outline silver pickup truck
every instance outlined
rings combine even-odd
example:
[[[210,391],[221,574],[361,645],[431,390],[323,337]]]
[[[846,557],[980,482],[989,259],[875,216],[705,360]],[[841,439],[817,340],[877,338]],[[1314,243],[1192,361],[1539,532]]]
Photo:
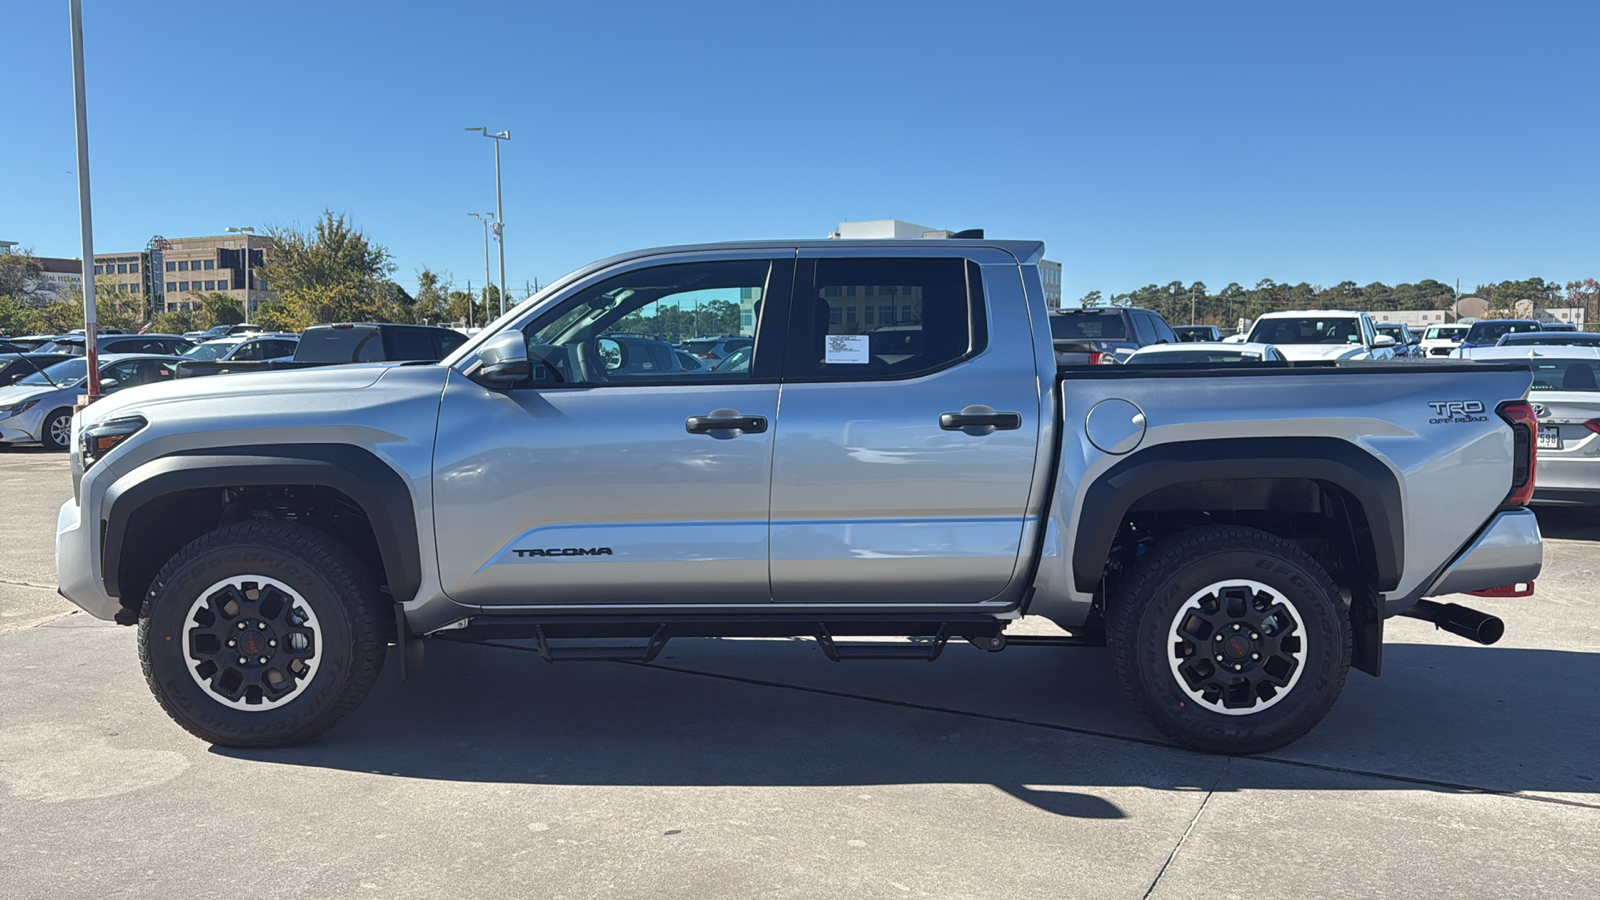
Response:
[[[1474,590],[1529,591],[1542,562],[1539,529],[1525,505],[1533,486],[1535,417],[1524,399],[1532,377],[1524,364],[1056,367],[1034,242],[951,240],[723,244],[659,249],[610,258],[563,277],[438,364],[379,364],[189,380],[122,391],[80,412],[73,426],[74,495],[59,510],[56,563],[63,594],[96,616],[137,626],[147,684],[174,719],[202,739],[231,746],[289,745],[316,737],[363,700],[393,644],[404,674],[416,670],[425,641],[529,640],[547,659],[651,659],[676,636],[811,636],[830,657],[932,659],[952,640],[992,651],[1033,639],[1006,632],[1024,614],[1055,621],[1061,643],[1108,644],[1119,683],[1163,733],[1191,748],[1226,753],[1263,752],[1305,735],[1332,706],[1351,667],[1378,674],[1385,618],[1412,614],[1486,643],[1500,636],[1500,620],[1424,597]],[[652,349],[699,308],[736,309],[754,352],[691,371]]]

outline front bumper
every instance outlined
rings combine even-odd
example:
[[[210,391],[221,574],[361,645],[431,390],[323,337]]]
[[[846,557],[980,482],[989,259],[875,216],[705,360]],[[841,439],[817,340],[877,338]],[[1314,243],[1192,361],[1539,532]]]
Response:
[[[81,507],[75,500],[69,499],[59,509],[56,533],[56,569],[59,592],[70,601],[97,618],[111,620],[122,607],[119,600],[108,595],[98,573],[99,554],[95,545],[95,523],[82,521]]]
[[[44,418],[50,410],[46,408],[47,404],[40,403],[20,414],[0,419],[0,443],[38,443]]]
[[[1472,543],[1454,560],[1422,595],[1426,597],[1491,588],[1532,581],[1542,569],[1542,540],[1537,519],[1532,511],[1524,508],[1498,513]]]

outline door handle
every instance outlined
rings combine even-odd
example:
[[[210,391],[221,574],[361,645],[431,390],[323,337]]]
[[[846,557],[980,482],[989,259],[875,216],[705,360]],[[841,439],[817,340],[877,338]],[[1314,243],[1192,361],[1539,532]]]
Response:
[[[940,415],[940,427],[945,430],[981,429],[1008,430],[1021,428],[1021,415],[1016,412],[964,412],[947,412]]]
[[[764,433],[767,429],[767,419],[762,416],[743,416],[732,410],[718,410],[706,416],[692,416],[686,419],[686,430],[692,434],[710,434],[714,432],[737,431],[743,433]]]

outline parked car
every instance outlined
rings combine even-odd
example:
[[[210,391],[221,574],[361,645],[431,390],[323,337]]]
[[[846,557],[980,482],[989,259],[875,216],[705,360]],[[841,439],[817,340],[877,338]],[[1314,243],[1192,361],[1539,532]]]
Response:
[[[1576,324],[1571,322],[1564,322],[1550,321],[1541,323],[1542,330],[1552,332],[1574,332],[1578,331]]]
[[[1374,324],[1378,334],[1390,336],[1396,342],[1393,349],[1395,358],[1403,358],[1410,359],[1421,358],[1422,354],[1420,345],[1421,339],[1420,333],[1413,332],[1406,323],[1386,322],[1379,322]]]
[[[1104,364],[1120,362],[1142,347],[1159,344],[1179,342],[1174,330],[1154,311],[1142,308],[1113,307],[1081,309],[1052,310],[1048,318],[1058,365]]]
[[[1532,370],[1533,379],[1528,396],[1537,419],[1537,444],[1538,462],[1532,503],[1556,505],[1600,506],[1600,346],[1517,344],[1463,350],[1463,357],[1475,361],[1503,362],[1512,361],[1526,362]]]
[[[1471,326],[1469,323],[1434,324],[1426,328],[1420,346],[1424,358],[1449,357],[1460,345],[1462,340]]]
[[[1464,351],[1484,347],[1494,346],[1500,338],[1507,334],[1537,332],[1542,330],[1542,324],[1536,320],[1526,319],[1484,319],[1473,323],[1453,355],[1462,355]]]
[[[750,346],[754,342],[750,337],[730,336],[710,337],[688,339],[679,344],[678,348],[712,364],[724,359],[739,349]]]
[[[212,361],[196,359],[186,360],[180,368],[183,377],[368,362],[405,361],[438,361],[463,344],[468,338],[450,328],[392,323],[337,323],[311,326],[299,335],[291,358],[250,360],[235,358]],[[280,334],[273,338],[282,341],[288,337]]]
[[[201,331],[185,332],[184,337],[198,343],[227,336],[231,325],[216,325]]]
[[[1303,310],[1267,313],[1257,319],[1248,335],[1247,342],[1272,344],[1290,361],[1315,361],[1385,359],[1393,358],[1397,341],[1390,336],[1379,334],[1368,313],[1336,310]]]
[[[38,352],[40,348],[54,341],[57,335],[32,334],[27,335],[11,337],[6,340],[13,345],[23,347],[27,351]]]
[[[7,386],[28,375],[36,373],[50,366],[74,357],[67,354],[28,352],[24,353],[7,353],[0,356],[0,387]]]
[[[1124,363],[1129,365],[1172,364],[1223,365],[1257,362],[1287,362],[1285,358],[1273,345],[1214,341],[1210,342],[1155,345],[1135,351]]]
[[[1407,613],[1489,644],[1504,630],[1498,618],[1423,598],[1527,583],[1541,568],[1542,541],[1532,512],[1534,424],[1526,365],[1315,367],[1086,367],[1058,373],[1038,271],[1043,244],[980,239],[726,244],[622,254],[579,271],[513,310],[440,364],[329,367],[120,390],[79,414],[73,492],[58,513],[55,568],[62,594],[97,617],[136,625],[148,684],[164,709],[188,731],[221,746],[282,746],[313,740],[357,706],[388,656],[412,672],[424,641],[527,639],[548,659],[652,659],[677,636],[810,636],[833,658],[934,659],[951,640],[998,652],[1023,613],[1055,621],[1074,643],[1106,643],[1120,685],[1163,734],[1197,750],[1261,754],[1305,735],[1331,709],[1351,667],[1378,672],[1384,618]],[[631,372],[610,329],[646,306],[706,290],[754,289],[775,285],[757,317],[754,362],[742,378],[675,372]],[[878,347],[857,329],[867,286],[914,307]],[[1516,660],[1473,652],[1458,676],[1488,683]],[[556,351],[569,367],[558,376],[529,349]],[[863,645],[837,635],[924,639]],[[1103,688],[1062,682],[1042,696]],[[1018,690],[997,673],[991,692]],[[421,699],[398,689],[392,707]]]
[[[190,348],[179,355],[186,359],[203,361],[266,360],[292,359],[300,339],[300,335],[288,333],[258,333],[245,336],[226,337],[207,341]]]
[[[25,353],[31,351],[32,347],[24,344],[14,343],[8,339],[0,339],[0,353],[7,354],[12,354]]]
[[[41,444],[47,449],[61,451],[69,449],[74,407],[79,397],[86,393],[87,360],[83,357],[72,357],[24,377],[9,386],[0,387],[0,444]],[[175,379],[177,357],[157,355],[106,355],[99,358],[99,374],[102,390],[108,393],[135,386]]]
[[[1501,336],[1494,346],[1498,347],[1543,346],[1600,346],[1600,333],[1592,332],[1560,331],[1542,329],[1536,332],[1511,333]]]
[[[674,352],[680,365],[685,372],[707,371],[711,368],[704,360],[684,350],[674,348]]]
[[[150,334],[136,335],[98,335],[98,352],[103,355],[125,354],[178,355],[192,347],[193,343],[179,335],[169,334]],[[43,352],[58,352],[78,356],[85,355],[86,342],[84,336],[80,334],[58,336],[54,341],[39,348]]]
[[[1221,342],[1224,336],[1218,326],[1208,325],[1175,325],[1171,328],[1176,335],[1179,342],[1189,343],[1196,342]]]

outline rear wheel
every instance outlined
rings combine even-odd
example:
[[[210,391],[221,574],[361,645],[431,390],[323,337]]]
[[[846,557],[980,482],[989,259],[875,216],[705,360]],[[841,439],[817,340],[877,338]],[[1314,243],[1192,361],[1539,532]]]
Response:
[[[388,639],[387,621],[381,614],[375,578],[344,545],[320,531],[289,523],[258,521],[230,525],[196,540],[179,552],[157,576],[139,625],[140,657],[147,683],[166,712],[185,729],[207,741],[233,747],[287,746],[310,740],[329,728],[364,699],[381,669]]]
[[[70,409],[60,409],[52,412],[45,419],[41,427],[41,442],[45,449],[56,451],[64,451],[70,448],[72,416],[74,412]]]
[[[1309,732],[1328,712],[1342,689],[1350,663],[1351,629],[1339,591],[1323,568],[1296,545],[1256,529],[1215,525],[1187,531],[1160,542],[1139,558],[1109,615],[1109,634],[1114,664],[1125,690],[1156,728],[1183,745],[1207,752],[1235,754],[1258,753],[1284,746]]]

